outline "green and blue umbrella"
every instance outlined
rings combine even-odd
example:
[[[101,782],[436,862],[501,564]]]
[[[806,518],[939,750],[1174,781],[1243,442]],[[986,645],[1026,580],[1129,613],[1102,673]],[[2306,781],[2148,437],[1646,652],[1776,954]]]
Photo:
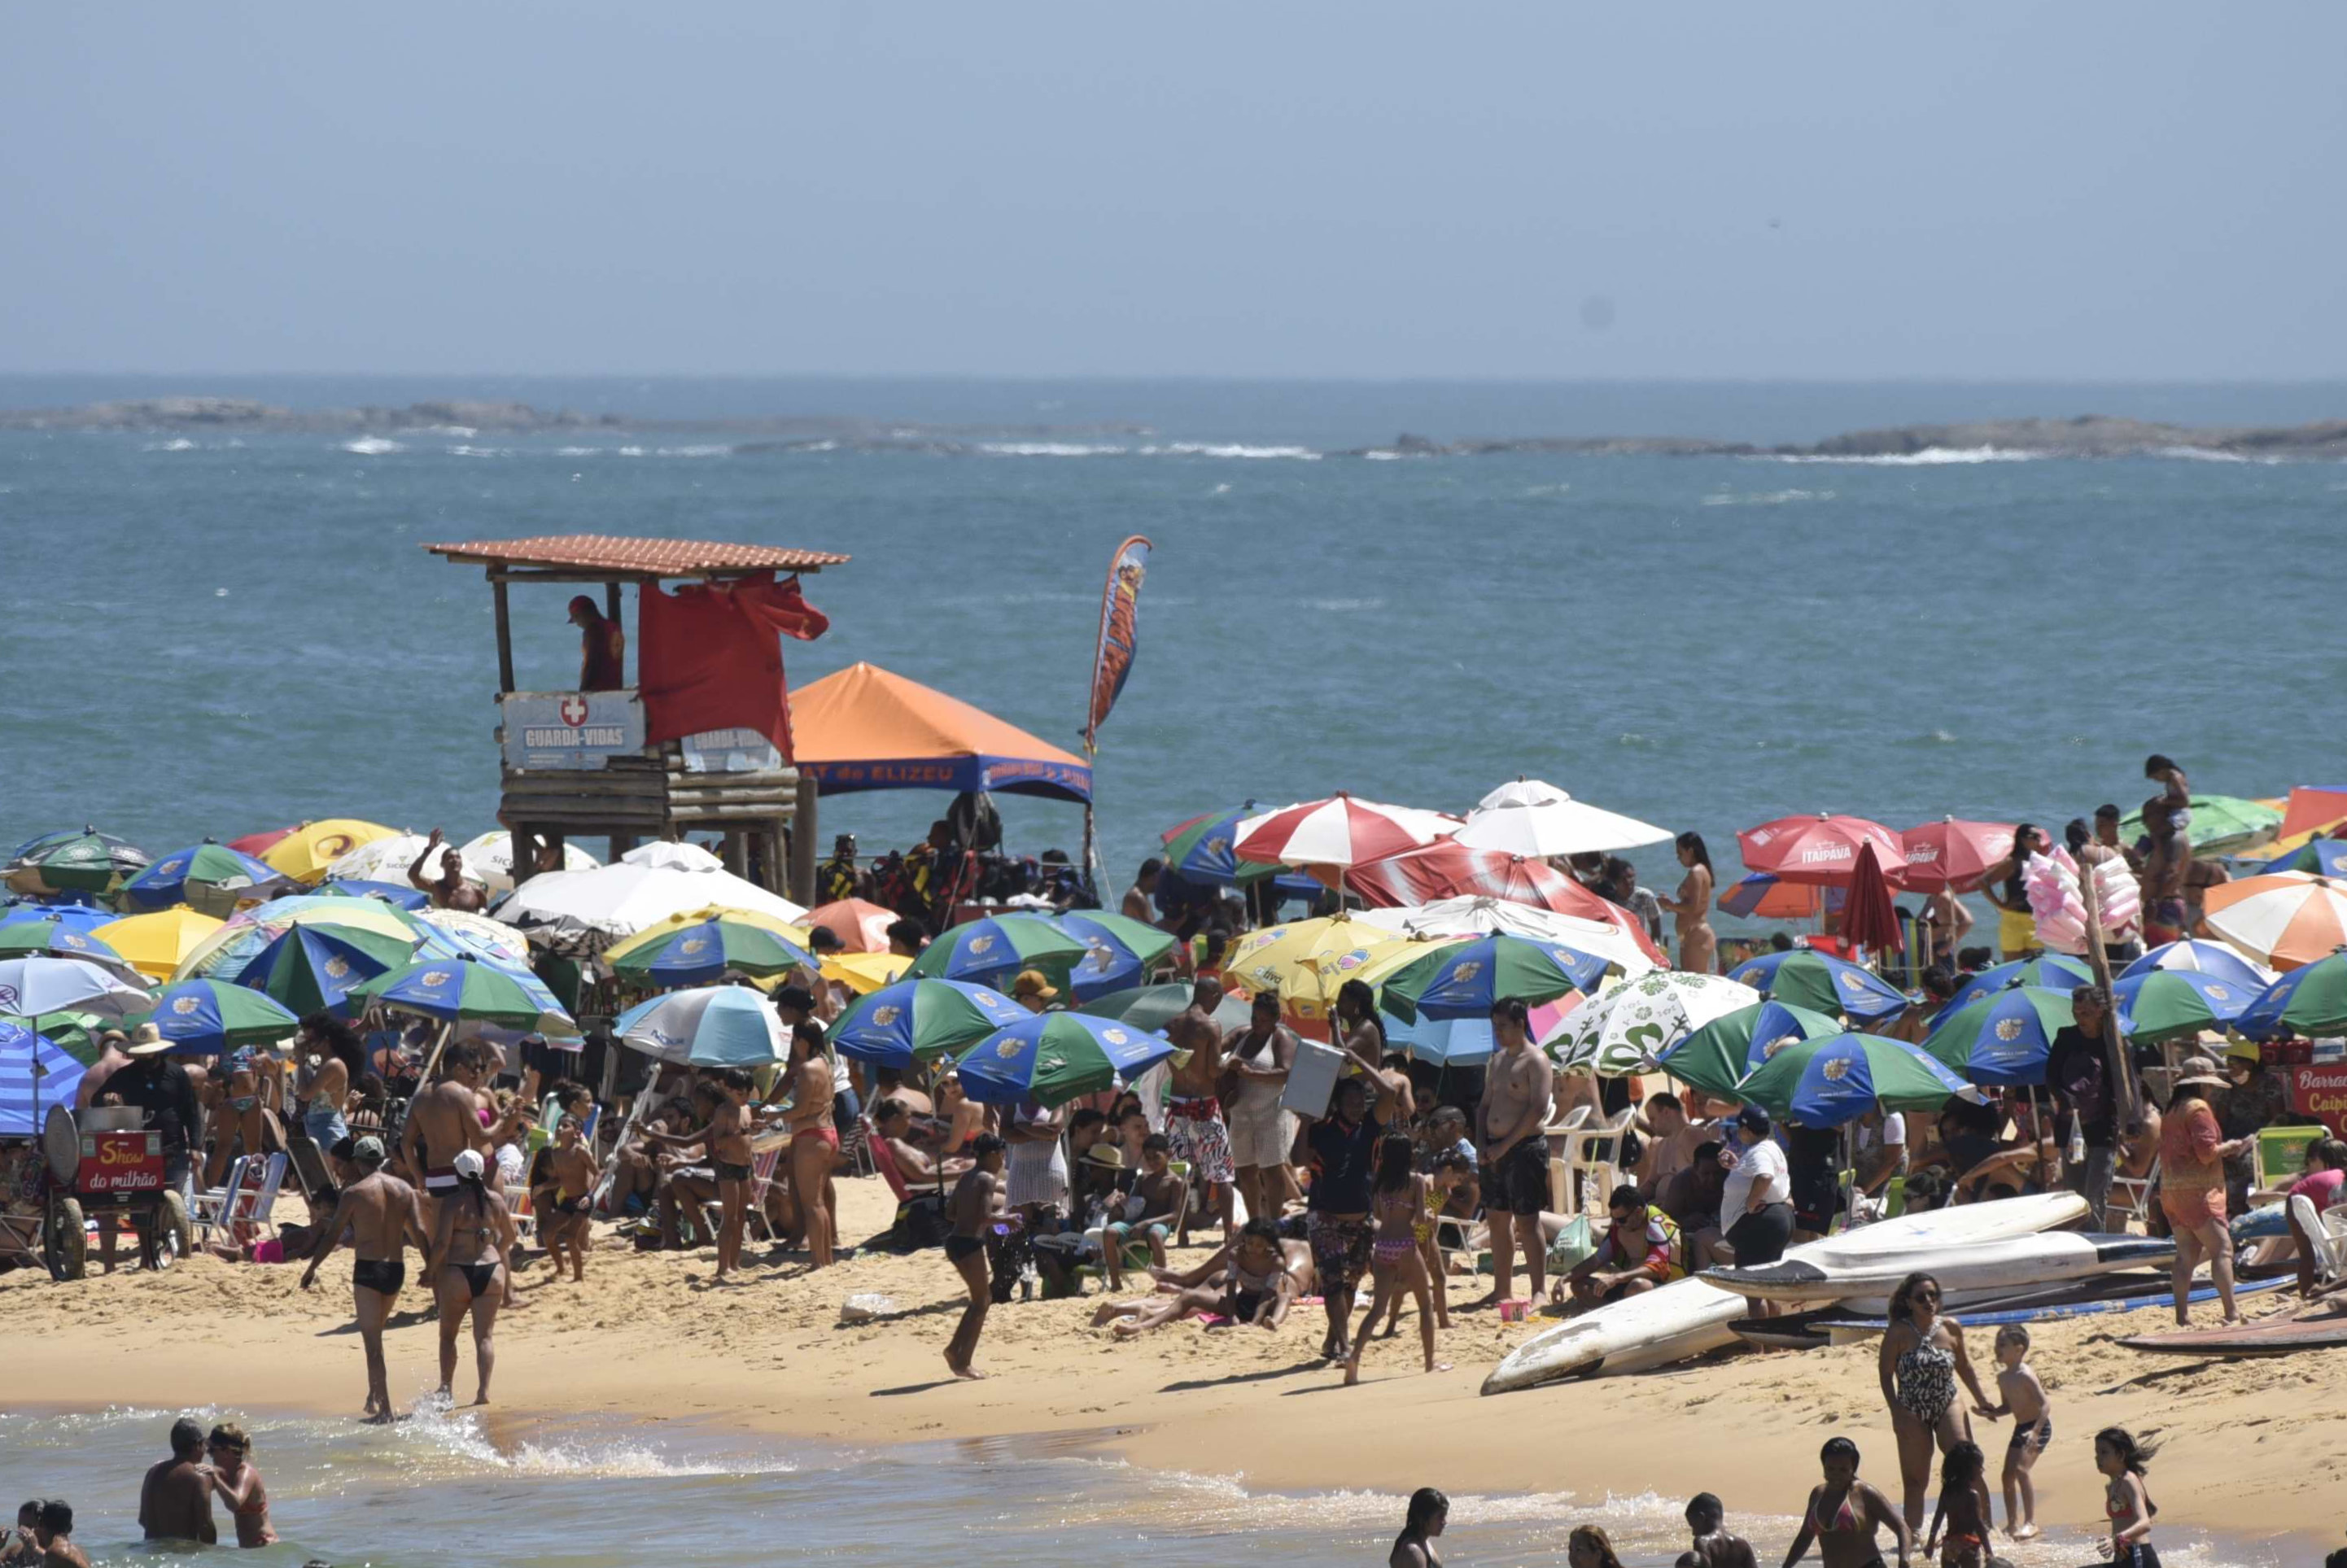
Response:
[[[118,897],[125,908],[151,912],[184,903],[210,914],[224,915],[244,897],[266,897],[271,890],[294,886],[293,879],[261,861],[221,844],[208,841],[159,856],[123,885]]]
[[[1030,1016],[1027,1009],[990,988],[951,980],[913,978],[890,984],[860,998],[831,1027],[828,1039],[839,1053],[874,1065],[904,1069],[917,1061],[958,1051]]]
[[[2015,984],[1997,993],[1974,999],[1934,1030],[1923,1043],[1929,1054],[1972,1083],[1985,1085],[2043,1085],[2053,1036],[2075,1022],[2070,992]]]
[[[1573,991],[1592,992],[1606,972],[1606,959],[1558,944],[1506,933],[1496,933],[1440,948],[1391,973],[1382,984],[1384,1009],[1409,1023],[1422,1016],[1438,1019],[1488,1018],[1497,999],[1512,999],[1532,1005]]]
[[[2330,837],[2317,837],[2258,866],[2258,874],[2289,871],[2301,872],[2332,878],[2347,879],[2347,840]]]
[[[48,1109],[59,1103],[70,1104],[87,1069],[81,1061],[34,1030],[14,1020],[0,1019],[0,1137],[26,1138],[41,1135]]]
[[[1071,1010],[1114,1021],[1121,1021],[1148,1033],[1162,1030],[1190,1006],[1194,989],[1189,982],[1168,982],[1133,988],[1082,1000]],[[1251,1020],[1251,1006],[1247,1000],[1225,992],[1210,1017],[1225,1033],[1247,1026]]]
[[[155,999],[152,1012],[128,1023],[152,1022],[175,1054],[216,1053],[272,1044],[297,1032],[300,1019],[274,999],[256,989],[221,980],[193,979],[169,985]]]
[[[1789,1046],[1843,1033],[1840,1020],[1813,1009],[1771,999],[1714,1019],[1658,1055],[1655,1061],[1662,1071],[1706,1093],[1733,1099],[1744,1080]]]
[[[264,992],[300,1016],[323,1009],[350,1015],[363,1009],[363,1001],[353,1001],[353,994],[366,982],[414,961],[406,943],[382,934],[346,927],[305,925],[291,927],[251,958],[233,976],[236,984]]]
[[[1767,993],[1769,998],[1829,1015],[1840,1015],[1868,1022],[1896,1017],[1909,1006],[1905,993],[1868,968],[1807,948],[1764,954],[1728,971],[1727,979]]]
[[[2188,970],[2153,969],[2116,979],[2112,989],[2124,1031],[2132,1038],[2152,1041],[2194,1035],[2203,1030],[2226,1030],[2264,993],[2266,987],[2246,988],[2222,978]]]
[[[361,1006],[375,1003],[450,1022],[477,1021],[506,1029],[552,1035],[576,1035],[578,1026],[537,977],[468,955],[456,958],[426,958],[383,974],[354,989],[352,995]]]
[[[1051,1012],[1026,1018],[976,1044],[958,1060],[958,1074],[967,1097],[984,1103],[1012,1104],[1030,1100],[1049,1108],[1111,1087],[1121,1080],[1130,1081],[1173,1055],[1174,1048],[1163,1036],[1146,1033],[1124,1024],[1071,1012]]]
[[[631,949],[613,963],[613,972],[625,979],[669,989],[712,984],[730,971],[760,978],[782,974],[797,968],[816,968],[819,961],[811,952],[765,927],[721,917],[681,928],[667,937]]]
[[[1861,1033],[1844,1032],[1792,1041],[1737,1085],[1734,1096],[1811,1128],[1837,1127],[1859,1119],[1880,1103],[1889,1111],[1937,1110],[1956,1095],[1979,1098],[1970,1084],[1915,1044]]]
[[[2239,1015],[2233,1026],[2245,1037],[2262,1040],[2287,1030],[2301,1039],[2335,1037],[2347,1032],[2347,953],[2335,953],[2283,973]]]
[[[707,1067],[759,1067],[787,1060],[790,1047],[776,1012],[763,993],[749,986],[730,984],[669,992],[638,1004],[613,1020],[612,1032],[622,1043],[664,1061]]]
[[[1060,929],[1050,918],[1035,916],[1008,915],[963,923],[942,933],[917,958],[909,971],[914,977],[957,979],[999,988],[1020,970],[1032,967],[1062,979],[1090,951],[1081,939]]]
[[[374,898],[401,910],[417,912],[429,907],[430,896],[421,889],[386,882],[354,878],[331,880],[319,886],[316,897],[349,898]]]
[[[2036,957],[2003,963],[1980,971],[1963,982],[1946,1004],[1940,1008],[1932,1020],[1934,1028],[1969,1002],[2017,983],[2064,992],[2094,983],[2093,972],[2083,960],[2055,953],[2041,953]]]
[[[2211,940],[2188,938],[2156,947],[2127,966],[2121,979],[2157,969],[2180,969],[2210,975],[2249,990],[2262,991],[2275,979],[2272,974],[2226,944]]]
[[[45,835],[18,845],[3,868],[12,886],[104,894],[111,892],[148,866],[149,858],[144,851],[120,838],[88,828]]]
[[[115,969],[127,978],[136,978],[136,968],[107,942],[90,933],[92,925],[103,923],[65,918],[51,915],[36,918],[16,919],[0,925],[0,958],[42,956],[78,958]]]
[[[1181,882],[1222,886],[1247,886],[1276,875],[1279,890],[1291,897],[1309,897],[1326,890],[1307,875],[1266,863],[1236,860],[1233,851],[1238,824],[1261,814],[1263,808],[1251,800],[1239,808],[1195,816],[1163,835],[1164,865]]]
[[[1071,993],[1080,1000],[1139,986],[1173,948],[1176,939],[1172,932],[1117,913],[1092,910],[1066,912],[1051,920],[1060,931],[1084,945],[1085,956],[1068,969]]]
[[[2247,798],[2196,794],[2191,802],[2191,819],[2187,830],[2195,856],[2216,856],[2237,852],[2269,843],[2279,835],[2283,813]],[[2120,833],[2130,843],[2145,832],[2140,807],[2121,819]]]

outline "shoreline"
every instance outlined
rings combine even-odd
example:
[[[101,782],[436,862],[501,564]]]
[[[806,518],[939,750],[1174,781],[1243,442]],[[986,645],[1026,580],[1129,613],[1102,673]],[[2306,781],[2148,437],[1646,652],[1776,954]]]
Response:
[[[861,1255],[824,1274],[751,1252],[741,1286],[710,1286],[706,1255],[623,1252],[608,1245],[592,1255],[586,1287],[551,1282],[543,1259],[519,1276],[526,1309],[500,1317],[489,1424],[600,1415],[699,1421],[749,1434],[869,1446],[1051,1434],[1081,1440],[1143,1469],[1234,1479],[1248,1491],[1413,1490],[1678,1498],[1708,1489],[1727,1498],[1732,1517],[1795,1514],[1817,1478],[1816,1449],[1845,1432],[1861,1444],[1867,1478],[1896,1495],[1896,1456],[1876,1389],[1871,1346],[1737,1357],[1666,1370],[1481,1398],[1480,1381],[1507,1348],[1547,1322],[1502,1326],[1489,1310],[1458,1316],[1439,1346],[1452,1372],[1421,1375],[1415,1333],[1372,1343],[1358,1389],[1317,1360],[1317,1311],[1306,1307],[1278,1334],[1181,1324],[1124,1345],[1089,1327],[1099,1296],[995,1307],[979,1347],[983,1382],[950,1379],[940,1352],[960,1303],[938,1255]],[[2263,1543],[2241,1526],[2335,1546],[2347,1475],[2347,1350],[2209,1364],[2147,1358],[2112,1343],[2165,1316],[2164,1312],[2043,1324],[2032,1358],[2049,1385],[2059,1440],[2037,1467],[2044,1526],[2066,1528],[2100,1506],[2087,1437],[2102,1424],[2123,1424],[2164,1446],[2151,1474],[2165,1523]],[[354,1417],[364,1386],[343,1252],[305,1294],[292,1266],[233,1266],[200,1255],[160,1276],[130,1273],[61,1286],[24,1271],[0,1278],[0,1316],[40,1352],[11,1371],[6,1409],[227,1405]],[[436,1334],[412,1284],[385,1338],[395,1395],[405,1406],[436,1382]],[[869,1180],[841,1182],[845,1236],[873,1235],[894,1209],[884,1187]],[[838,1325],[841,1301],[863,1293],[890,1296],[894,1308],[866,1323]],[[456,1393],[474,1386],[469,1344],[461,1344]],[[1982,1422],[1983,1446],[2001,1454],[2004,1427]]]

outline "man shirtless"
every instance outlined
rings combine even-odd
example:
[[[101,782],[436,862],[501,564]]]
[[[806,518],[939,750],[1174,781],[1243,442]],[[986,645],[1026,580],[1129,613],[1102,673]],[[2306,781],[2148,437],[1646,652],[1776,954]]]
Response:
[[[1151,900],[1163,865],[1161,860],[1153,857],[1143,861],[1139,868],[1134,884],[1125,891],[1121,900],[1121,911],[1126,917],[1152,925],[1157,924],[1157,914]]]
[[[2162,796],[2154,796],[2145,802],[2141,817],[2149,841],[2141,878],[2143,936],[2147,948],[2182,939],[2188,930],[2185,877],[2192,858],[2188,833],[2177,823],[2170,807]]]
[[[999,1136],[981,1133],[973,1146],[974,1164],[960,1178],[948,1202],[948,1213],[952,1230],[945,1245],[946,1255],[958,1272],[968,1290],[969,1303],[943,1355],[955,1377],[973,1380],[984,1376],[973,1367],[974,1352],[990,1305],[990,1287],[986,1246],[987,1235],[1004,1216],[1004,1194],[1001,1179],[1008,1147]]]
[[[1177,1158],[1189,1162],[1193,1185],[1204,1185],[1208,1209],[1220,1214],[1226,1245],[1235,1233],[1233,1189],[1236,1175],[1227,1128],[1223,1117],[1217,1086],[1224,1066],[1223,1037],[1212,1016],[1223,998],[1223,988],[1216,979],[1204,977],[1194,981],[1192,1004],[1166,1024],[1166,1035],[1177,1050],[1170,1074],[1165,1130]],[[1187,1245],[1191,1206],[1185,1200],[1177,1225],[1176,1245]]]
[[[71,1538],[74,1522],[73,1509],[62,1500],[51,1499],[39,1503],[36,1536],[39,1550],[37,1559],[44,1568],[91,1568],[87,1554]]]
[[[426,845],[408,868],[408,880],[413,886],[428,894],[435,907],[479,913],[487,908],[485,891],[466,878],[462,855],[455,846],[444,846],[443,831],[436,827],[431,831]],[[436,850],[440,852],[440,872],[436,877],[427,878],[423,873]]]
[[[1482,1183],[1493,1261],[1493,1303],[1512,1299],[1513,1289],[1512,1240],[1525,1251],[1532,1301],[1544,1298],[1545,1245],[1540,1223],[1549,1190],[1547,1143],[1541,1130],[1551,1105],[1553,1072],[1548,1059],[1531,1042],[1527,1006],[1519,999],[1500,999],[1490,1011],[1495,1048],[1487,1068],[1484,1091],[1478,1108]]]
[[[357,1179],[343,1186],[319,1244],[300,1282],[302,1289],[313,1288],[321,1264],[336,1249],[347,1225],[355,1255],[353,1280],[355,1321],[364,1348],[368,1383],[364,1412],[379,1423],[395,1419],[387,1387],[387,1369],[383,1346],[383,1330],[405,1278],[404,1251],[411,1240],[420,1254],[428,1254],[428,1236],[415,1188],[383,1169],[386,1154],[380,1140],[371,1136],[359,1139],[351,1153]]]
[[[108,1081],[118,1071],[136,1060],[127,1052],[129,1036],[120,1030],[107,1030],[99,1037],[100,1059],[87,1068],[75,1092],[77,1111],[86,1111],[95,1105]]]
[[[477,1041],[465,1040],[449,1045],[441,1055],[439,1080],[420,1091],[411,1102],[399,1152],[411,1169],[420,1173],[426,1204],[456,1187],[455,1155],[467,1147],[487,1151],[487,1135],[479,1122],[477,1088],[484,1076],[483,1050]]]
[[[212,1515],[210,1473],[204,1466],[206,1430],[191,1418],[181,1417],[173,1425],[169,1435],[173,1456],[149,1468],[142,1481],[138,1517],[145,1540],[192,1542],[216,1545],[218,1537]]]

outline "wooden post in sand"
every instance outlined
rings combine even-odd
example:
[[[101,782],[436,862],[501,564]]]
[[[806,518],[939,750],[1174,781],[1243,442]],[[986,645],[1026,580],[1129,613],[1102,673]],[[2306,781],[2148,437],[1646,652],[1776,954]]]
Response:
[[[2141,1125],[2141,1102],[2119,1021],[2118,1007],[2113,992],[2113,978],[2102,935],[2096,872],[2101,864],[2116,856],[2114,849],[2091,842],[2078,852],[2080,895],[2085,912],[2087,940],[2086,958],[2096,983],[2109,1001],[2105,1019],[2105,1040],[2122,1132],[2132,1133]]]

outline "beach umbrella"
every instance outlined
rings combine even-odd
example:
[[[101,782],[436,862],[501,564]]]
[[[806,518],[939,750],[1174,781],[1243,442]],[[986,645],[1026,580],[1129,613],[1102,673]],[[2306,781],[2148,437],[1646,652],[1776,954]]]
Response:
[[[1121,990],[1079,1002],[1069,1009],[1152,1032],[1164,1029],[1172,1020],[1189,1007],[1194,989],[1189,981],[1153,983]],[[1225,1032],[1250,1025],[1252,1006],[1247,999],[1225,991],[1210,1015],[1216,1027]]]
[[[764,915],[788,924],[805,920],[806,909],[725,870],[687,871],[622,862],[592,869],[546,873],[523,883],[495,907],[496,917],[529,934],[532,941],[577,957],[600,954],[627,938],[687,912],[714,909]]]
[[[2182,969],[2152,969],[2116,980],[2112,988],[2123,1031],[2132,1039],[2151,1041],[2193,1036],[2204,1030],[2226,1031],[2264,992],[2265,988],[2248,988],[2211,976]]]
[[[703,907],[669,916],[608,947],[601,954],[603,964],[611,968],[644,949],[660,946],[680,932],[719,920],[756,927],[803,948],[806,945],[806,927],[774,915],[755,910],[713,907]]]
[[[316,891],[319,897],[375,899],[395,908],[412,913],[430,907],[430,896],[425,891],[407,885],[361,879],[341,879],[322,883]]]
[[[395,836],[395,829],[360,819],[339,818],[299,824],[271,843],[258,856],[268,865],[301,882],[313,885],[324,878],[330,866],[362,845]],[[405,881],[405,866],[400,868],[399,879]]]
[[[1174,1053],[1168,1040],[1125,1024],[1072,1012],[1049,1012],[1027,1016],[972,1046],[958,1061],[958,1075],[967,1097],[983,1103],[1011,1104],[1031,1100],[1048,1108],[1134,1080]]]
[[[1378,1018],[1389,1049],[1438,1066],[1471,1065],[1488,1061],[1497,1046],[1488,1017],[1435,1018],[1422,1013],[1414,1020],[1406,1020],[1386,1011]],[[1530,1032],[1535,1040],[1554,1030],[1566,1015],[1586,999],[1584,994],[1574,989],[1530,1009]]]
[[[476,1021],[510,1030],[548,1034],[575,1035],[578,1026],[538,978],[467,954],[454,959],[426,958],[384,973],[354,989],[353,997],[363,1005],[376,1004],[450,1022]]]
[[[1600,917],[1594,919],[1486,896],[1445,898],[1426,905],[1354,911],[1350,917],[1357,922],[1409,937],[1474,937],[1503,933],[1570,948],[1603,958],[1629,977],[1668,967],[1666,958],[1630,912],[1602,899],[1595,900]]]
[[[15,919],[0,926],[0,958],[44,956],[80,958],[112,969],[128,979],[138,979],[138,968],[103,939],[95,935],[90,924],[51,917]]]
[[[920,1061],[958,1051],[1030,1016],[1027,1009],[990,988],[948,979],[913,979],[889,985],[858,999],[828,1030],[829,1041],[842,1054],[876,1065],[904,1069]]]
[[[320,1010],[357,1011],[344,1005],[353,991],[363,983],[409,963],[413,957],[408,943],[380,934],[329,926],[293,926],[259,951],[234,974],[234,983],[266,993],[299,1016]]]
[[[1050,918],[1034,915],[1009,915],[976,920],[948,928],[929,944],[911,966],[911,973],[920,977],[960,979],[978,984],[1003,987],[1022,968],[1035,968],[1062,979],[1089,951],[1081,939],[1061,929]]]
[[[1872,844],[1881,866],[1903,875],[1906,850],[1899,835],[1879,823],[1847,815],[1822,814],[1777,819],[1738,834],[1742,859],[1748,871],[1766,872],[1792,882],[1835,883],[1846,881],[1855,871],[1860,845]]]
[[[1827,886],[1786,882],[1768,873],[1749,873],[1717,896],[1715,906],[1722,912],[1746,918],[1809,919],[1827,910],[1840,911],[1844,902],[1844,889]]]
[[[1321,800],[1299,803],[1243,820],[1237,825],[1232,852],[1238,861],[1338,869],[1425,845],[1452,834],[1460,825],[1457,819],[1435,812],[1360,800],[1341,793]]]
[[[1425,955],[1388,977],[1381,990],[1384,1009],[1409,1022],[1422,1014],[1436,1018],[1487,1017],[1499,999],[1516,999],[1530,1004],[1594,988],[1606,973],[1606,960],[1558,944],[1541,943],[1504,933],[1461,941]]]
[[[889,950],[888,928],[902,917],[893,909],[863,899],[851,897],[819,906],[808,911],[804,926],[810,933],[816,928],[829,929],[838,938],[844,952],[885,953]]]
[[[2311,838],[2294,848],[2264,862],[2257,869],[2260,874],[2288,872],[2296,872],[2347,881],[2347,839],[2331,838]]]
[[[201,844],[165,854],[124,884],[118,897],[125,908],[151,912],[184,903],[207,914],[225,917],[241,902],[263,899],[293,885],[292,878],[252,856],[208,840]]]
[[[2286,1030],[2301,1039],[2329,1038],[2347,1034],[2347,955],[2334,952],[2283,973],[2239,1014],[2233,1025],[2245,1037],[2260,1040],[2271,1038]]]
[[[898,980],[911,966],[912,958],[889,953],[843,953],[824,956],[819,971],[823,978],[842,984],[860,996]]]
[[[2294,872],[2258,876],[2208,888],[2203,893],[2203,923],[2211,930],[2236,948],[2279,970],[2288,970],[2326,956],[2347,941],[2347,884]]]
[[[115,1020],[145,1010],[154,1003],[150,990],[127,980],[108,967],[81,959],[36,956],[0,959],[0,1014],[31,1017],[67,1011],[87,1012]]]
[[[1904,992],[1870,969],[1803,947],[1765,954],[1734,967],[1727,977],[1778,999],[1829,1014],[1838,1014],[1868,1022],[1896,1017],[1909,1005]]]
[[[682,871],[716,871],[725,869],[721,856],[699,845],[684,841],[653,840],[631,849],[619,857],[620,863],[654,868]]]
[[[24,1024],[0,1018],[0,1138],[32,1138],[41,1136],[49,1107],[71,1103],[87,1068],[64,1049]]]
[[[1069,910],[1051,920],[1061,932],[1084,945],[1084,956],[1069,969],[1070,989],[1078,999],[1132,988],[1143,982],[1175,947],[1174,934],[1155,926],[1115,913],[1097,910]]]
[[[1996,994],[2017,983],[2065,992],[2095,982],[2093,972],[2085,960],[2059,954],[2043,953],[2034,958],[2008,961],[1976,973],[1963,981],[1947,1002],[1938,1009],[1932,1020],[1934,1028],[1963,1007],[1982,997]]]
[[[456,956],[466,951],[514,968],[529,968],[532,956],[527,936],[513,927],[475,911],[426,907],[413,913],[417,924],[417,958]]]
[[[787,938],[760,926],[720,917],[683,927],[654,942],[635,946],[624,958],[610,962],[612,972],[625,979],[668,989],[712,984],[729,971],[755,976],[780,975],[797,968],[816,968],[815,956]]]
[[[1972,1086],[1915,1044],[1866,1034],[1844,1032],[1791,1041],[1738,1084],[1732,1096],[1811,1128],[1838,1127],[1860,1118],[1881,1102],[1887,1111],[1937,1110],[1952,1097],[1980,1098]]]
[[[1875,845],[1870,842],[1860,845],[1847,895],[1842,935],[1854,946],[1876,954],[1904,950],[1905,939],[1883,864]]]
[[[1656,1056],[1656,1066],[1670,1076],[1710,1094],[1733,1099],[1741,1081],[1788,1044],[1840,1034],[1844,1030],[1840,1019],[1802,1007],[1771,999],[1720,1015]]]
[[[1456,835],[1458,842],[1471,847],[1532,858],[1615,851],[1667,841],[1674,836],[1669,830],[1598,808],[1573,798],[1567,792],[1542,781],[1519,778],[1490,792],[1468,815]]]
[[[258,857],[263,856],[267,851],[297,831],[295,826],[289,826],[260,831],[240,836],[227,841],[228,846],[241,853]]]
[[[1342,876],[1343,888],[1373,907],[1422,905],[1462,897],[1484,897],[1597,920],[1614,906],[1544,860],[1468,846],[1451,839],[1440,839],[1430,845],[1350,866]]]
[[[486,871],[456,845],[446,843],[434,847],[427,835],[405,833],[368,841],[338,856],[324,869],[324,879],[409,883],[411,870],[419,857],[427,856],[422,873],[426,882],[436,882],[443,872],[443,856],[451,850],[458,852],[463,880],[486,887],[489,881]]]
[[[1540,1040],[1561,1069],[1569,1071],[1590,1071],[1601,1076],[1623,1076],[1644,1070],[1676,1044],[1716,1019],[1758,1003],[1762,999],[1752,988],[1718,976],[1665,970],[1608,985],[1566,1016]]]
[[[1905,869],[1901,880],[1905,887],[1923,893],[1947,889],[1962,894],[1980,887],[1984,871],[2010,855],[2017,825],[1942,817],[1900,833]]]
[[[169,986],[151,999],[151,1011],[125,1021],[128,1028],[152,1021],[174,1054],[215,1053],[273,1044],[298,1032],[299,1018],[273,998],[259,990],[228,981],[192,979]]]
[[[2075,1022],[2069,991],[2016,984],[1969,1002],[1934,1029],[1922,1044],[1938,1061],[1973,1083],[1987,1085],[2037,1085],[2045,1083],[2047,1057],[2054,1034]]]
[[[175,979],[201,976],[220,979],[236,972],[262,948],[293,925],[321,925],[361,929],[415,942],[425,927],[417,917],[375,899],[311,894],[282,898],[239,912],[190,947],[170,977]]]
[[[96,928],[95,933],[144,975],[157,980],[169,980],[202,945],[224,927],[222,920],[184,907],[123,917]]]
[[[2123,978],[2158,968],[2186,969],[2211,975],[2252,990],[2261,990],[2274,980],[2276,972],[2250,960],[2234,948],[2219,942],[2187,938],[2156,947],[2130,963],[2123,972]]]
[[[53,833],[19,844],[0,871],[10,886],[33,894],[83,892],[102,895],[112,892],[149,863],[149,856],[127,841],[87,826],[81,830]]]
[[[503,829],[484,833],[459,847],[465,864],[478,870],[480,878],[494,896],[510,892],[518,880],[514,876],[512,835]],[[596,868],[602,864],[576,843],[566,839],[562,850],[562,870],[579,870]]]
[[[1260,807],[1251,799],[1240,807],[1191,817],[1161,835],[1166,866],[1183,882],[1225,886],[1245,886],[1276,876],[1278,887],[1295,897],[1310,897],[1320,890],[1320,885],[1309,877],[1270,864],[1239,861],[1232,852],[1239,824],[1261,815]]]
[[[2210,856],[2239,853],[2270,843],[2279,835],[2283,820],[2283,812],[2253,800],[2232,796],[2195,794],[2191,803],[2191,818],[2187,831],[2195,855]],[[2145,831],[2140,807],[2121,819],[2120,829],[2123,838],[2131,841]]]
[[[2279,827],[2280,837],[2286,840],[2305,835],[2327,831],[2347,821],[2347,785],[2329,786],[2301,786],[2291,788],[2283,806],[2283,818]]]
[[[57,927],[88,933],[120,917],[118,911],[93,903],[68,902],[58,899],[23,899],[0,903],[0,923],[15,924],[29,921],[47,922]]]
[[[624,1044],[664,1061],[707,1067],[759,1067],[788,1060],[789,1040],[774,1009],[756,989],[733,985],[722,985],[665,993],[630,1008],[614,1020],[610,1031]]]
[[[1343,980],[1358,976],[1377,958],[1406,953],[1415,957],[1409,938],[1343,915],[1279,924],[1244,933],[1234,940],[1225,956],[1223,973],[1226,985],[1252,994],[1277,994],[1286,1009],[1304,1019],[1324,1019]]]

